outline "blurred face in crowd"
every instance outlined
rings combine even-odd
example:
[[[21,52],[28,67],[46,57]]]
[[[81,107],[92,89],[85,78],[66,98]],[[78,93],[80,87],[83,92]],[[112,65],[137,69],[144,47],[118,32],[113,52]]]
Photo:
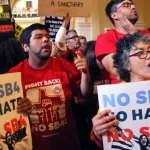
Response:
[[[78,35],[74,32],[70,32],[67,34],[68,38],[67,43],[67,47],[72,50],[77,50],[81,45]]]
[[[50,56],[52,47],[51,49],[51,43],[49,39],[49,35],[46,30],[42,29],[44,30],[36,30],[32,31],[31,35],[30,42],[29,46],[25,44],[24,48],[26,52],[30,53],[29,54],[29,57],[34,59],[35,57],[40,59],[41,60],[47,60]]]
[[[150,79],[150,43],[148,44],[146,44],[142,42],[139,42],[135,44],[131,49],[130,55],[129,57],[129,61],[128,70],[130,71],[131,79],[131,80],[133,79],[137,81],[140,80],[138,81],[142,80],[146,80]]]
[[[83,48],[86,43],[87,43],[86,39],[80,39],[81,47]]]
[[[135,4],[131,1],[129,0],[124,0],[123,2],[119,3],[116,7],[116,13],[122,13],[123,16],[126,16],[129,21],[134,24],[137,22],[138,18],[138,13],[137,13]],[[117,17],[116,19],[118,19]]]

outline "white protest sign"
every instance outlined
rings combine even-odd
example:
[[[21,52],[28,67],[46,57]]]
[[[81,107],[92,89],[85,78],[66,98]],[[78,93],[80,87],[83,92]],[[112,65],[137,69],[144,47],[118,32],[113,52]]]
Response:
[[[69,15],[72,17],[90,17],[92,9],[92,0],[39,0],[38,7],[38,15],[41,16],[66,16],[67,12],[69,12]]]
[[[21,73],[12,73],[8,74],[0,75],[0,121],[0,149],[9,150],[23,150],[21,149],[28,150],[32,150],[32,143],[30,127],[28,119],[28,117],[26,114],[18,113],[17,112],[17,103],[23,96],[22,86],[21,81]]]
[[[98,96],[99,100],[100,110],[101,111],[105,109],[110,109],[117,117],[119,121],[119,125],[106,133],[107,134],[103,136],[103,142],[104,150],[121,150],[125,149],[134,150],[143,150],[150,149],[150,143],[149,145],[150,137],[150,81],[144,81],[140,82],[136,82],[121,84],[110,85],[98,86]]]

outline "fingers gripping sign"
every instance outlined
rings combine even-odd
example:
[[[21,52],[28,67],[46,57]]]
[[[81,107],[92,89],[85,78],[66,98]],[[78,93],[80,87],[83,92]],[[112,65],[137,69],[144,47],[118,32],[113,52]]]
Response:
[[[105,110],[98,114],[94,117],[93,117],[92,121],[93,125],[93,130],[96,137],[100,140],[101,140],[101,136],[106,133],[109,129],[113,127],[113,126],[118,124],[118,120],[117,120],[115,115],[111,114],[110,115],[111,111],[108,109]]]
[[[18,102],[17,111],[19,113],[23,112],[29,114],[31,111],[32,105],[31,101],[27,98],[23,98]]]
[[[75,59],[74,63],[77,69],[81,71],[81,72],[86,74],[87,72],[88,74],[88,68],[86,60],[83,54],[82,53],[82,52],[77,51],[76,54],[77,54],[77,58]]]
[[[69,14],[68,12],[64,18],[63,17],[64,21],[62,25],[63,25],[66,29],[69,24],[71,19],[71,17],[69,15]]]

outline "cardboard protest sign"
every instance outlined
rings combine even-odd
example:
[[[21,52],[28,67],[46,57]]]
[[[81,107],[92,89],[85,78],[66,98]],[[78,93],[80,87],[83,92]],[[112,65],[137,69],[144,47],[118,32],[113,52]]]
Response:
[[[70,1],[66,0],[39,0],[38,9],[38,15],[41,16],[66,16],[67,12],[69,12],[69,15],[72,17],[90,17],[91,13],[92,9],[91,11],[92,5],[92,0],[68,0]]]
[[[12,23],[11,22],[11,9],[9,0],[0,0],[0,32],[9,32],[14,30],[13,27]]]
[[[101,111],[105,109],[110,109],[112,113],[116,115],[118,120],[119,120],[119,125],[108,131],[103,137],[103,142],[104,150],[126,150],[124,149],[133,150],[143,150],[150,149],[150,112],[150,82],[148,81],[144,81],[142,82],[138,82],[122,84],[109,85],[99,86],[98,89],[98,96],[99,100],[100,110]]]
[[[31,133],[28,118],[29,117],[25,114],[21,113],[17,113],[17,103],[23,96],[21,80],[21,73],[12,73],[10,74],[0,75],[0,121],[1,119],[0,128],[0,148],[3,150],[23,150],[21,149],[28,150],[32,150],[32,144]]]

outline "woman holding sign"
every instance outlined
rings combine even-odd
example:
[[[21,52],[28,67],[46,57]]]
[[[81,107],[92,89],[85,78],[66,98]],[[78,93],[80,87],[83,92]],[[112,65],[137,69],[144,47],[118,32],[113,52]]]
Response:
[[[116,53],[113,57],[114,61],[114,66],[117,70],[118,73],[120,77],[120,80],[124,82],[134,82],[148,80],[150,79],[150,37],[145,34],[141,33],[135,33],[131,35],[127,35],[123,38],[119,40],[116,46]],[[104,110],[99,114],[94,117],[92,121],[93,121],[93,130],[94,136],[93,140],[97,143],[98,146],[102,148],[103,147],[102,142],[102,135],[103,135],[115,125],[117,124],[117,121],[115,115],[107,115],[110,114],[110,110]],[[144,142],[147,141],[143,138],[141,141],[139,136],[138,138],[134,136],[133,138],[136,143],[138,143],[138,146],[140,146],[140,149],[145,150],[148,148],[150,148],[148,142]],[[134,145],[133,145],[128,149],[135,149]],[[122,128],[120,131],[123,132]],[[131,140],[129,142],[132,144]],[[144,146],[141,144],[145,144]]]

